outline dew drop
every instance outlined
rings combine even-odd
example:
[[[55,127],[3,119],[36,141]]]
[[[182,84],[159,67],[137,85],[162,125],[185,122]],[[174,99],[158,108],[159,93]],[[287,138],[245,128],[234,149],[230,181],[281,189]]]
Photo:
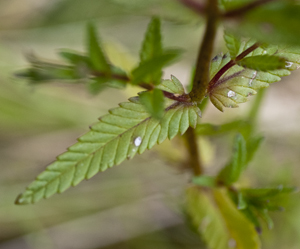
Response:
[[[263,54],[267,54],[267,51],[265,50],[264,49]]]
[[[142,138],[139,136],[134,139],[134,144],[136,147],[140,146],[142,142]]]
[[[284,67],[289,68],[294,64],[292,62],[286,62],[286,66]]]
[[[237,96],[236,95],[236,93],[234,91],[230,90],[227,94],[227,95],[229,98]]]
[[[236,248],[236,241],[235,240],[231,238],[232,239],[229,239],[228,243],[228,247],[231,248]]]

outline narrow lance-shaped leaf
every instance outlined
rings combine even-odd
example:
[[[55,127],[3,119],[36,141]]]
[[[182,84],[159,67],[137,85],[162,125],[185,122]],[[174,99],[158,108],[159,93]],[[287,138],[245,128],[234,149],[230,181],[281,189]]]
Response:
[[[160,25],[160,19],[154,16],[148,26],[142,46],[140,53],[140,62],[139,66],[141,67],[144,64],[146,64],[148,68],[149,66],[147,62],[150,61],[157,57],[156,62],[159,62],[159,58],[163,52]],[[150,83],[159,84],[162,76],[162,68],[165,64],[160,64],[156,68],[151,66],[148,70],[147,75],[143,75],[143,80],[148,83]]]
[[[247,57],[238,62],[238,66],[239,65],[243,67],[252,69],[260,71],[266,71],[278,69],[284,69],[286,65],[286,59],[281,57],[269,55],[258,55],[256,56]]]
[[[88,34],[88,45],[87,43],[88,49],[88,53],[91,64],[94,70],[97,70],[103,73],[105,73],[109,74],[110,72],[110,65],[109,65],[102,49],[99,42],[95,28],[93,24],[89,24],[87,28]]]
[[[49,165],[44,172],[39,175],[33,183],[29,185],[24,193],[17,198],[16,204],[23,204],[34,203],[43,198],[47,198],[56,193],[62,192],[71,186],[75,186],[83,180],[90,178],[100,171],[104,171],[108,168],[121,163],[126,159],[130,159],[137,153],[142,154],[146,149],[150,149],[156,144],[161,144],[166,138],[173,139],[178,133],[183,135],[189,126],[195,127],[197,123],[197,119],[199,110],[195,103],[183,103],[170,100],[166,101],[166,108],[162,119],[158,120],[151,117],[140,102],[139,97],[129,98],[129,102],[121,103],[120,107],[110,110],[108,114],[100,118],[99,122],[92,126],[90,131],[78,139],[77,143],[67,149],[69,150],[57,157],[56,161]],[[174,89],[173,94],[183,94],[183,87],[178,85],[178,82],[170,81],[166,80],[159,86],[163,89]]]
[[[246,143],[242,135],[240,135],[240,134],[236,136],[234,143],[234,148],[233,155],[231,161],[226,167],[222,169],[218,176],[218,179],[224,183],[228,185],[230,185],[238,180],[242,172],[245,168],[247,160],[247,154]]]
[[[235,58],[238,55],[241,44],[241,41],[235,36],[234,35],[227,32],[225,32],[224,35],[224,39],[226,43],[226,45],[229,51],[231,58]]]
[[[167,50],[161,54],[156,56],[141,63],[138,67],[134,68],[131,74],[132,74],[132,84],[138,84],[142,82],[146,83],[150,83],[159,84],[161,81],[161,77],[161,73],[160,76],[155,78],[155,81],[151,80],[149,80],[149,78],[154,79],[152,76],[156,74],[156,72],[160,71],[165,67],[169,65],[178,59],[182,52],[182,50]]]

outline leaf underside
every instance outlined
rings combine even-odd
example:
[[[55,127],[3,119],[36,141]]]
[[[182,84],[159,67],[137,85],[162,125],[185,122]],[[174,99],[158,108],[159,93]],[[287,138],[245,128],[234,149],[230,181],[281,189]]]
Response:
[[[270,83],[281,81],[281,77],[289,75],[291,71],[297,69],[300,65],[300,48],[288,47],[269,46],[264,49],[259,47],[246,57],[262,55],[275,55],[286,59],[287,61],[285,69],[281,69],[264,72],[246,68],[236,65],[229,69],[218,81],[208,94],[211,101],[216,108],[223,112],[223,107],[233,108],[238,107],[238,104],[246,102],[248,96],[256,94],[259,89],[268,87]],[[212,61],[210,71],[210,78],[212,79],[217,72],[226,64],[231,60],[229,54],[224,55],[217,55]],[[255,43],[251,40],[247,42],[242,42],[238,55]]]
[[[170,100],[166,101],[166,107],[164,115],[160,121],[151,117],[140,102],[138,97],[129,98],[129,102],[121,103],[118,108],[109,110],[110,113],[100,118],[98,123],[92,126],[89,132],[79,138],[77,143],[68,148],[67,152],[63,153],[38,176],[35,181],[28,186],[25,192],[17,198],[16,204],[25,204],[34,203],[43,198],[47,198],[56,193],[61,193],[70,187],[76,185],[85,179],[89,179],[97,173],[120,163],[126,159],[130,159],[134,157],[136,153],[142,154],[146,149],[150,149],[156,144],[160,144],[167,138],[171,139],[179,133],[182,134],[187,130],[189,126],[196,127],[199,110],[197,106],[192,103],[181,103]],[[167,89],[174,94],[184,94],[183,86],[177,81],[165,80],[159,87],[163,90]]]
[[[214,189],[212,192],[204,191],[200,188],[196,187],[190,187],[187,191],[186,211],[191,220],[192,223],[206,243],[209,249],[228,249],[232,248],[245,249],[260,249],[260,241],[254,227],[251,222],[246,219],[240,211],[236,209],[236,208],[227,195],[226,192],[221,189]]]

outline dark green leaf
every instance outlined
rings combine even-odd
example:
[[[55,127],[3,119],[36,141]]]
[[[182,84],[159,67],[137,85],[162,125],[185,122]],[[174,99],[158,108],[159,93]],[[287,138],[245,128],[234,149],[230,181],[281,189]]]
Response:
[[[160,120],[163,116],[164,112],[164,97],[163,92],[159,89],[155,89],[152,91],[143,92],[138,96],[140,96],[140,100],[141,102],[145,107],[147,111],[152,117]]]
[[[230,185],[238,180],[243,170],[245,169],[246,165],[247,154],[246,147],[246,143],[241,134],[237,135],[234,142],[233,153],[231,161],[226,167],[221,170],[218,176],[218,179],[222,182],[227,185]]]
[[[280,194],[288,194],[294,192],[296,189],[292,187],[285,187],[279,186],[276,188],[266,188],[248,189],[241,189],[241,192],[245,195],[249,196],[256,199],[268,199],[274,197],[275,197]]]
[[[268,210],[266,209],[256,209],[257,212],[259,217],[260,217],[265,221],[268,226],[269,229],[272,229],[274,226],[274,224],[270,216],[269,215]]]
[[[149,24],[147,29],[140,53],[140,58],[141,62],[143,62],[158,56],[162,54],[163,49],[162,48],[162,41],[160,27],[160,22],[159,18],[155,17],[154,17]]]
[[[59,52],[59,55],[64,59],[70,63],[74,65],[82,64],[89,65],[89,60],[87,56],[83,55],[80,54],[74,51],[68,50],[63,50]]]
[[[284,69],[286,66],[286,59],[277,56],[267,55],[257,55],[259,56],[255,56],[247,57],[238,62],[238,66],[239,65],[243,67],[253,69],[259,71],[266,71],[278,69]]]
[[[193,177],[192,182],[197,185],[207,187],[216,187],[216,181],[215,177],[204,175],[199,176]]]
[[[134,84],[138,84],[142,82],[151,83],[156,84],[156,85],[160,83],[160,78],[156,78],[155,81],[151,81],[154,79],[148,76],[150,76],[154,73],[169,65],[178,59],[182,51],[180,50],[172,50],[168,51],[167,51],[160,55],[152,58],[142,63],[136,68],[132,71],[132,83]]]
[[[254,0],[221,0],[220,2],[225,10],[231,10],[236,9],[243,6],[248,3]]]
[[[238,34],[242,35],[256,39],[261,42],[265,42],[273,44],[284,44],[299,45],[300,35],[299,31],[300,15],[300,6],[294,1],[275,1],[272,3],[266,4],[254,9],[253,11],[250,11],[243,16],[242,22],[239,23],[235,30]]]
[[[88,36],[88,53],[92,68],[103,73],[109,74],[110,72],[110,65],[109,65],[102,49],[98,40],[98,39],[95,28],[93,24],[89,24],[87,28]]]

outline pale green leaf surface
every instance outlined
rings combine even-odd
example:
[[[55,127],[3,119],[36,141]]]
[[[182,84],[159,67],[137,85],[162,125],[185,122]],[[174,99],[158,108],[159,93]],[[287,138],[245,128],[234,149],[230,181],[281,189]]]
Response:
[[[215,200],[217,204],[231,236],[234,241],[236,246],[233,248],[242,249],[257,249],[261,248],[259,237],[257,233],[253,224],[236,208],[234,204],[228,196],[225,190],[221,189],[215,189],[214,194]]]
[[[224,39],[227,47],[230,54],[231,58],[235,58],[238,54],[241,44],[240,38],[239,40],[236,36],[235,36],[227,32],[225,32],[224,35]]]
[[[88,42],[87,46],[89,58],[93,69],[98,70],[102,72],[109,73],[110,71],[110,66],[107,61],[100,45],[96,32],[94,25],[90,24],[89,24],[87,28],[88,32]]]
[[[47,198],[56,193],[61,193],[71,186],[75,186],[84,179],[89,179],[97,173],[122,162],[126,159],[130,159],[137,153],[142,154],[146,149],[150,149],[156,144],[160,144],[167,138],[171,139],[179,133],[182,134],[191,126],[195,129],[199,110],[195,103],[181,103],[173,101],[166,101],[166,107],[164,115],[160,121],[151,117],[140,102],[139,97],[133,97],[127,102],[121,103],[118,108],[111,109],[108,114],[100,118],[98,123],[92,126],[89,132],[79,138],[77,143],[72,146],[64,153],[57,157],[56,161],[49,165],[44,172],[39,175],[33,183],[29,185],[24,193],[18,197],[16,204],[25,204],[34,203],[43,198]],[[172,94],[182,94],[181,89],[179,88]]]
[[[222,215],[216,206],[214,202],[212,197],[209,192],[204,191],[197,187],[189,187],[186,192],[186,211],[192,223],[193,227],[195,227],[200,235],[206,243],[207,247],[210,249],[229,249],[229,242],[231,238]]]
[[[213,88],[211,88],[208,94],[213,105],[222,112],[224,107],[235,108],[240,103],[246,102],[248,96],[256,94],[258,89],[264,88],[268,87],[270,83],[281,81],[281,77],[289,75],[291,71],[297,69],[300,64],[300,48],[289,46],[282,47],[272,46],[268,46],[265,48],[258,48],[244,58],[261,55],[274,55],[282,57],[286,59],[285,69],[270,70],[266,72],[258,71],[236,65],[229,69],[218,81]],[[212,59],[210,70],[210,78],[213,78],[216,73],[226,64],[231,60],[229,54],[224,55],[218,55]],[[256,42],[251,40],[246,42],[242,42],[239,50],[239,54],[255,43]]]

